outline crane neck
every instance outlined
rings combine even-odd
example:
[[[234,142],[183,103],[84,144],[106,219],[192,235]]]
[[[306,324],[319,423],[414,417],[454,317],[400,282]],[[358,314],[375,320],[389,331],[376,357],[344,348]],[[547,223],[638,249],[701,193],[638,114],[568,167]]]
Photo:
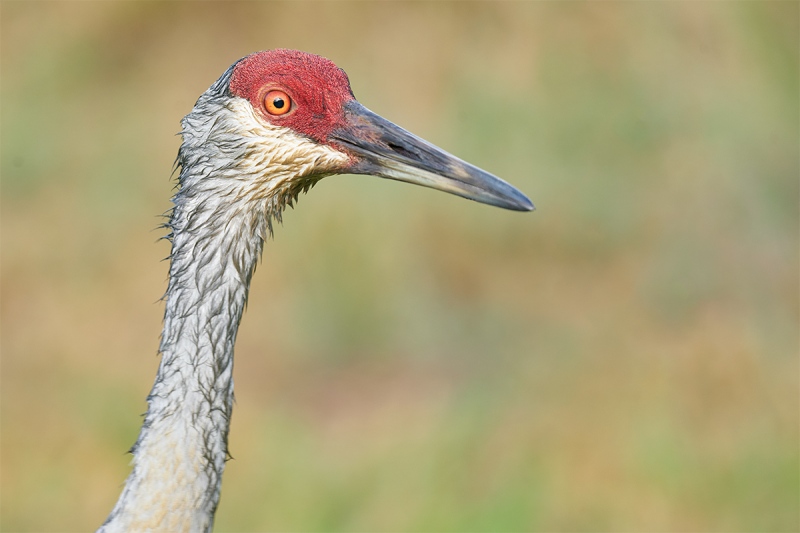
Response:
[[[251,279],[268,233],[272,213],[264,198],[259,205],[227,188],[239,183],[212,152],[218,148],[207,140],[197,149],[204,132],[191,126],[192,114],[184,119],[184,140],[177,159],[181,169],[179,190],[173,199],[174,207],[168,225],[172,244],[169,283],[165,298],[164,323],[160,346],[161,359],[154,385],[147,399],[148,407],[140,434],[132,449],[133,468],[118,502],[100,532],[125,531],[210,532],[219,498],[223,471],[228,455],[228,437],[233,401],[233,360],[235,339],[246,302]]]
[[[252,217],[236,217],[226,220],[214,216],[214,208],[206,202],[191,201],[182,191],[178,193],[170,224],[172,231],[172,248],[169,285],[166,295],[164,322],[160,350],[162,356],[156,379],[148,398],[148,408],[140,435],[132,450],[134,466],[121,497],[106,526],[106,531],[210,531],[219,499],[222,475],[228,455],[227,443],[233,402],[233,366],[234,344],[247,297],[250,281],[264,242],[262,230],[251,226]],[[116,520],[121,527],[113,529]]]
[[[133,448],[133,468],[117,504],[100,531],[104,533],[143,531],[210,532],[219,498],[222,475],[228,455],[227,441],[233,402],[233,348],[251,279],[274,220],[280,221],[283,208],[348,158],[332,148],[321,147],[301,136],[259,121],[248,101],[228,95],[225,89],[230,70],[197,101],[193,111],[182,120],[183,141],[178,155],[179,189],[173,199],[174,207],[167,227],[171,230],[170,273],[160,351],[162,357],[140,434]]]

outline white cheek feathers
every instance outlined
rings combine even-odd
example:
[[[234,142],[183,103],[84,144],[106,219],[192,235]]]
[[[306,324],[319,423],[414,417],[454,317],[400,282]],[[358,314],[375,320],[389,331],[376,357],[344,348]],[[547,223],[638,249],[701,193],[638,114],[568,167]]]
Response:
[[[238,179],[250,182],[249,189],[254,198],[262,198],[283,187],[302,187],[304,178],[312,176],[315,182],[322,177],[341,171],[349,162],[349,156],[327,145],[313,141],[287,127],[273,125],[266,121],[256,113],[248,101],[240,98],[233,98],[226,106],[232,115],[232,128],[226,132],[231,133],[247,145],[244,155],[236,161]]]

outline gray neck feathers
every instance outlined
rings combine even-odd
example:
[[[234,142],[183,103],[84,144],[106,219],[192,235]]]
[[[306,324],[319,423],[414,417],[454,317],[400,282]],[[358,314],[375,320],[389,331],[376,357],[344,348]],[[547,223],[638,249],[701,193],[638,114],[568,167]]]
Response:
[[[233,401],[233,351],[238,327],[246,302],[250,281],[270,226],[270,217],[281,212],[267,195],[259,199],[244,193],[249,179],[235,163],[248,153],[248,145],[225,124],[234,119],[211,87],[183,122],[183,143],[179,151],[180,187],[173,200],[174,206],[169,224],[172,246],[170,272],[160,352],[162,357],[156,380],[148,399],[148,408],[141,432],[133,448],[134,466],[121,497],[101,531],[109,531],[210,531],[219,499],[221,478],[228,454],[227,440]]]
[[[227,88],[232,68],[197,101],[193,111],[183,119],[183,142],[179,152],[180,182],[168,228],[172,245],[170,275],[160,351],[163,357],[148,402],[148,408],[139,438],[133,448],[134,466],[121,496],[101,531],[152,531],[193,532],[210,531],[219,499],[221,478],[228,452],[227,439],[233,400],[233,350],[252,275],[266,239],[272,230],[272,219],[280,220],[281,211],[323,176],[338,172],[349,159],[344,153],[262,120],[246,100],[229,96]]]

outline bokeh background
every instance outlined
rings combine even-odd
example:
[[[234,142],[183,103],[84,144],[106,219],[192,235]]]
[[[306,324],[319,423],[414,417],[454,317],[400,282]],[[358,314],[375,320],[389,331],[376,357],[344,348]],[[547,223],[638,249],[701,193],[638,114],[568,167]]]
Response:
[[[349,73],[355,93],[367,107],[522,188],[539,207],[532,215],[506,212],[420,188],[366,176],[325,179],[286,216],[259,267],[239,336],[235,374],[237,399],[217,531],[795,531],[799,530],[798,363],[799,4],[795,2],[408,3],[124,2],[2,2],[1,22],[2,226],[2,452],[0,528],[4,531],[88,531],[100,525],[119,494],[155,371],[169,248],[158,227],[169,204],[180,120],[197,98],[236,58],[274,46],[298,48],[330,57]]]

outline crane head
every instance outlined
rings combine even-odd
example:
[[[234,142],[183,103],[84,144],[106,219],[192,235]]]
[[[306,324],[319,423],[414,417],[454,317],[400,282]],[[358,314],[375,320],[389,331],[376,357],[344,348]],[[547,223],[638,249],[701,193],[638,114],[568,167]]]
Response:
[[[249,105],[249,109],[237,108],[238,112],[247,114],[245,128],[250,136],[258,136],[264,139],[264,151],[271,154],[251,154],[258,159],[286,165],[293,161],[302,161],[301,169],[291,175],[298,179],[315,179],[332,174],[367,174],[416,184],[440,190],[480,202],[516,211],[529,211],[535,207],[526,196],[508,183],[442,150],[368,110],[355,99],[345,72],[330,61],[319,56],[292,50],[278,49],[255,53],[240,60],[231,67],[224,91],[233,99],[239,98]]]

